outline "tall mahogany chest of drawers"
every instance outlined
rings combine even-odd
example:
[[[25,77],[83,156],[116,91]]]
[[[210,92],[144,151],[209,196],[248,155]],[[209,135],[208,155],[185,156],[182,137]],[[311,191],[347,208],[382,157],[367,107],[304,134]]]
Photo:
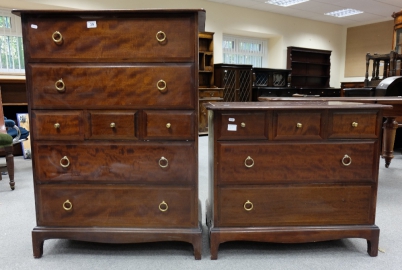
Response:
[[[122,243],[168,241],[183,241],[193,244],[195,259],[201,259],[201,239],[200,213],[198,195],[198,124],[198,31],[204,31],[205,10],[35,11],[13,11],[22,17],[29,110],[31,118],[33,169],[37,224],[32,233],[34,257],[42,257],[44,239],[57,238],[110,243]]]
[[[345,238],[367,238],[369,256],[376,256],[378,251],[379,229],[375,224],[375,220],[382,114],[382,110],[391,106],[335,102],[266,102],[242,103],[211,103],[206,107],[209,111],[209,197],[207,203],[207,224],[209,228],[211,259],[217,259],[219,244],[228,241],[254,241],[288,243],[312,242]]]

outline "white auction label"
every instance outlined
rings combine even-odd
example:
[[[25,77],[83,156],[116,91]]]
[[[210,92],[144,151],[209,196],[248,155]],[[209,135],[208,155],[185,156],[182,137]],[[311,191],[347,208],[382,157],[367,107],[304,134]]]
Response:
[[[235,118],[229,118],[230,123],[231,122],[235,122]]]
[[[38,26],[34,24],[31,24],[31,28],[36,29],[38,29]]]
[[[96,28],[97,26],[97,25],[96,21],[87,21],[87,28]]]
[[[237,131],[237,125],[233,124],[228,124],[228,131]]]

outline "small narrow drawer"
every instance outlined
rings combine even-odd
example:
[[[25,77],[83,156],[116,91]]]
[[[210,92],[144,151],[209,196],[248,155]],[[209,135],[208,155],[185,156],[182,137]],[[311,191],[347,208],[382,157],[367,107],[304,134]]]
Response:
[[[33,127],[32,131],[35,139],[38,140],[84,140],[85,133],[84,129],[83,112],[81,111],[44,111],[32,110],[32,114],[31,119]]]
[[[196,121],[194,116],[194,112],[192,111],[166,110],[167,111],[153,110],[145,110],[144,113],[145,130],[144,131],[144,139],[152,139],[175,140],[194,140],[194,125]]]
[[[356,112],[350,111],[351,112],[343,111],[336,111],[331,114],[328,130],[329,130],[328,137],[332,139],[343,138],[378,138],[380,130],[378,130],[377,117],[377,111],[360,111]]]
[[[273,140],[323,140],[322,129],[322,111],[307,112],[281,111],[276,111],[274,114],[274,133]]]
[[[77,226],[143,227],[168,228],[173,227],[192,227],[197,226],[197,218],[192,210],[196,208],[197,195],[194,188],[190,187],[140,187],[125,185],[43,185],[37,187],[37,208],[38,226]]]
[[[136,131],[135,118],[137,111],[89,111],[90,123],[90,135],[89,139],[137,139]]]
[[[219,188],[218,192],[219,196],[215,211],[218,211],[218,221],[215,221],[215,226],[287,226],[298,225],[298,226],[367,224],[373,224],[373,219],[375,211],[373,208],[374,189],[370,186],[359,185],[339,186],[334,185],[322,186],[314,185],[316,186],[276,186],[232,187]]]
[[[268,124],[266,121],[266,112],[249,112],[216,112],[217,114],[215,120],[219,122],[217,126],[221,127],[219,128],[217,136],[217,140],[242,140],[263,139],[268,139]]]
[[[203,89],[201,87],[199,90],[199,98],[223,98],[223,88],[207,88]]]

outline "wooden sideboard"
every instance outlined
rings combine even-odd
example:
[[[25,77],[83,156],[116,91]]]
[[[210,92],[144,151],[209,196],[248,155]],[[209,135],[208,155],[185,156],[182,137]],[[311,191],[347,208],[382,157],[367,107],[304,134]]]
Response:
[[[209,144],[209,197],[207,203],[207,224],[209,228],[211,259],[217,259],[219,243],[230,241],[258,241],[288,243],[311,242],[345,238],[363,238],[367,240],[369,256],[376,256],[378,252],[379,229],[375,224],[375,220],[382,114],[382,110],[392,106],[343,102],[253,102],[241,103],[233,102],[208,104],[210,135]]]
[[[198,44],[198,31],[204,31],[205,10],[155,10],[69,11],[50,11],[34,10],[12,11],[22,17],[23,40],[25,52],[27,89],[29,97],[32,136],[33,170],[37,226],[33,229],[32,236],[34,258],[42,257],[44,240],[55,238],[110,243],[126,243],[168,241],[183,241],[193,244],[195,259],[201,259],[202,233],[198,195]]]

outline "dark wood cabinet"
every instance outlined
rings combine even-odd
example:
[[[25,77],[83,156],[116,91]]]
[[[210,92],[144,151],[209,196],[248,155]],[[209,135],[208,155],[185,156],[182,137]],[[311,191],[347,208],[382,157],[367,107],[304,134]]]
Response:
[[[291,46],[287,48],[287,69],[292,69],[292,87],[317,88],[328,88],[330,84],[330,71],[331,63],[330,61],[331,51],[297,47]]]
[[[224,64],[214,64],[215,74],[215,85],[221,88],[224,88],[223,97],[224,102],[244,102],[252,100],[252,85],[253,81],[252,66],[250,65]]]
[[[44,240],[54,238],[111,243],[125,243],[167,241],[183,241],[193,244],[195,259],[201,259],[202,226],[199,217],[201,212],[198,196],[198,108],[198,32],[204,30],[205,10],[45,11],[13,11],[22,17],[24,46],[25,50],[27,88],[30,106],[33,159],[33,171],[37,224],[32,233],[34,257],[42,257]]]
[[[223,88],[220,88],[214,85],[214,58],[213,60],[214,46],[213,40],[214,32],[200,32],[199,35],[199,100],[199,108],[198,127],[200,135],[208,135],[208,116],[207,111],[204,105],[210,102],[218,102],[223,101]]]
[[[378,251],[379,229],[375,224],[382,115],[382,109],[391,107],[384,105],[341,102],[253,102],[243,103],[235,102],[221,103],[207,106],[209,113],[210,128],[209,150],[210,154],[209,169],[209,197],[207,201],[207,221],[210,237],[211,259],[217,259],[218,250],[220,243],[231,241],[258,241],[288,243],[296,243],[322,241],[345,238],[362,238],[367,240],[369,256],[376,256]]]

